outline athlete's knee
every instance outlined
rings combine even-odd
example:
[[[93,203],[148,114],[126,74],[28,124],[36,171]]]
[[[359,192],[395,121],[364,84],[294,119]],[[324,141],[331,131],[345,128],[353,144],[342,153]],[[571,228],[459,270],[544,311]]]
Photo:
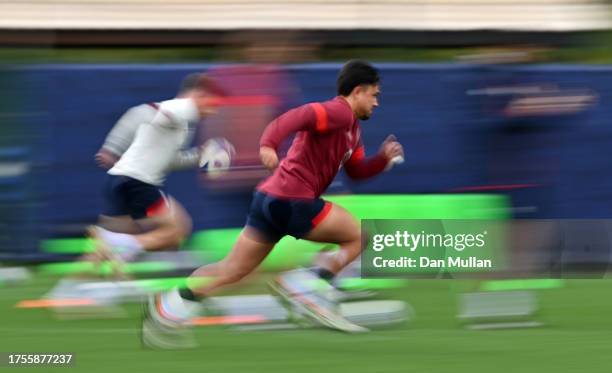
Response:
[[[182,242],[185,237],[184,231],[178,226],[175,224],[168,224],[158,228],[157,230],[159,233],[159,237],[165,242],[165,246],[178,247]]]
[[[190,216],[185,209],[181,205],[177,205],[173,212],[172,220],[171,220],[176,229],[178,234],[180,234],[185,237],[191,234],[193,225],[192,220]]]
[[[176,232],[172,232],[168,234],[167,239],[167,246],[171,247],[172,248],[177,248],[182,244],[184,236],[181,235]]]
[[[185,237],[191,234],[192,228],[192,221],[190,216],[186,209],[175,199],[171,197],[170,200],[169,219],[169,223],[173,225],[177,231],[177,234],[181,234]]]
[[[168,249],[178,248],[182,243],[186,236],[183,231],[179,229],[173,225],[164,225],[166,226],[161,226],[149,232],[145,235],[149,241],[154,242],[154,245],[161,248]]]
[[[165,219],[159,229],[165,231],[166,240],[168,245],[176,246],[177,247],[181,245],[183,241],[191,234],[192,227],[191,220],[187,217],[181,217],[176,216],[170,217],[166,220]]]
[[[169,225],[165,228],[168,244],[175,246],[180,246],[184,240],[188,237],[191,232],[191,227],[183,225],[178,222]]]
[[[177,223],[175,226],[175,233],[176,235],[181,241],[188,237],[189,237],[192,232],[192,224],[190,219],[189,219],[181,221],[177,221]]]

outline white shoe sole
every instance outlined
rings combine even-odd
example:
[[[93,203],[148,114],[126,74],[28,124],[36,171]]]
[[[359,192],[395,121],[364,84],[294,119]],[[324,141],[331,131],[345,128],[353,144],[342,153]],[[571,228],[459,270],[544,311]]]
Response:
[[[155,310],[150,308],[155,306],[155,296],[150,296],[143,306],[143,313],[141,335],[141,340],[143,347],[152,349],[173,350],[194,348],[198,346],[192,334],[183,327],[174,327],[169,324],[160,322],[161,316],[157,314]]]
[[[290,312],[292,312],[291,308],[295,308],[317,323],[326,327],[337,330],[349,333],[361,333],[370,331],[368,329],[353,323],[337,313],[324,308],[320,307],[315,304],[288,292],[284,286],[276,279],[269,284],[270,289],[275,293],[280,296],[283,301],[283,304],[286,305]]]

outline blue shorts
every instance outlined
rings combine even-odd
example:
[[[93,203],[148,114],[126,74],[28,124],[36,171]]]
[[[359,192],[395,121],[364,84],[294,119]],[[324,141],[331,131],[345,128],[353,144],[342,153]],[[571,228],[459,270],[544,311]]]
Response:
[[[276,242],[286,235],[289,235],[299,239],[305,236],[318,224],[325,218],[331,209],[332,204],[319,198],[310,200],[292,199],[285,199],[272,196],[256,190],[251,204],[246,225],[254,228],[266,237],[271,242]]]
[[[169,207],[169,203],[167,197],[159,187],[126,176],[114,175],[108,175],[105,187],[104,193],[106,201],[106,207],[102,214],[108,216],[121,216],[128,215],[135,219],[140,219],[165,213]]]

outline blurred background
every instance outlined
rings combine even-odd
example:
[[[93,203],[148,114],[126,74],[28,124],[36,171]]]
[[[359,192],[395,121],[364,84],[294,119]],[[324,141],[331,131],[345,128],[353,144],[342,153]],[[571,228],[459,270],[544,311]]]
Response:
[[[76,368],[85,371],[152,369],[273,372],[292,370],[471,372],[493,369],[506,372],[605,372],[612,369],[609,347],[612,335],[609,269],[612,223],[612,125],[612,48],[612,11],[610,2],[587,0],[337,0],[333,1],[159,0],[46,0],[20,1],[0,0],[0,308],[1,352],[75,352]],[[254,277],[217,299],[222,316],[196,319],[199,350],[172,353],[143,351],[138,341],[139,301],[147,293],[183,284],[185,276],[202,264],[224,258],[245,220],[253,188],[266,174],[257,161],[258,138],[269,121],[291,107],[334,97],[336,76],[342,64],[353,57],[370,61],[379,69],[383,80],[380,106],[371,120],[361,123],[366,150],[372,155],[390,132],[404,144],[407,162],[370,181],[356,184],[340,172],[325,196],[362,219],[477,219],[503,221],[507,238],[495,248],[505,260],[499,272],[467,280],[462,273],[438,273],[439,280],[361,279],[357,262],[336,281],[348,315],[375,330],[367,335],[347,336],[295,323],[267,292],[265,283],[278,271],[310,263],[322,246],[285,238]],[[116,281],[108,267],[91,268],[74,260],[94,247],[84,232],[102,210],[104,173],[93,158],[118,118],[131,106],[174,98],[183,76],[205,70],[230,94],[218,114],[200,125],[196,142],[220,135],[237,146],[233,169],[215,179],[199,171],[176,172],[169,177],[166,190],[184,204],[194,221],[193,235],[176,251],[147,254],[126,267],[130,280]],[[92,278],[61,287],[58,280],[88,270]]]

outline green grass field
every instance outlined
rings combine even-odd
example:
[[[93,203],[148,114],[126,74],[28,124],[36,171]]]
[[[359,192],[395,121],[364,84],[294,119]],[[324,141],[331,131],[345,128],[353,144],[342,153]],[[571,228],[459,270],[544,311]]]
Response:
[[[196,334],[201,345],[198,349],[183,351],[151,351],[142,349],[139,340],[139,306],[128,306],[127,317],[115,319],[73,320],[56,320],[47,309],[16,309],[15,304],[21,300],[38,298],[54,284],[54,278],[39,276],[25,283],[1,288],[0,306],[1,326],[0,352],[71,352],[75,354],[75,365],[71,367],[13,368],[20,372],[30,371],[113,372],[282,372],[520,372],[612,372],[612,298],[612,282],[608,280],[568,280],[564,287],[539,291],[541,312],[535,317],[546,324],[542,328],[486,331],[467,331],[456,322],[456,292],[474,284],[452,280],[412,280],[404,288],[385,291],[380,297],[407,300],[416,311],[415,319],[399,327],[374,331],[363,335],[349,335],[326,330],[309,330],[238,332],[221,327],[198,327]],[[255,279],[243,292],[261,292],[263,281]]]

